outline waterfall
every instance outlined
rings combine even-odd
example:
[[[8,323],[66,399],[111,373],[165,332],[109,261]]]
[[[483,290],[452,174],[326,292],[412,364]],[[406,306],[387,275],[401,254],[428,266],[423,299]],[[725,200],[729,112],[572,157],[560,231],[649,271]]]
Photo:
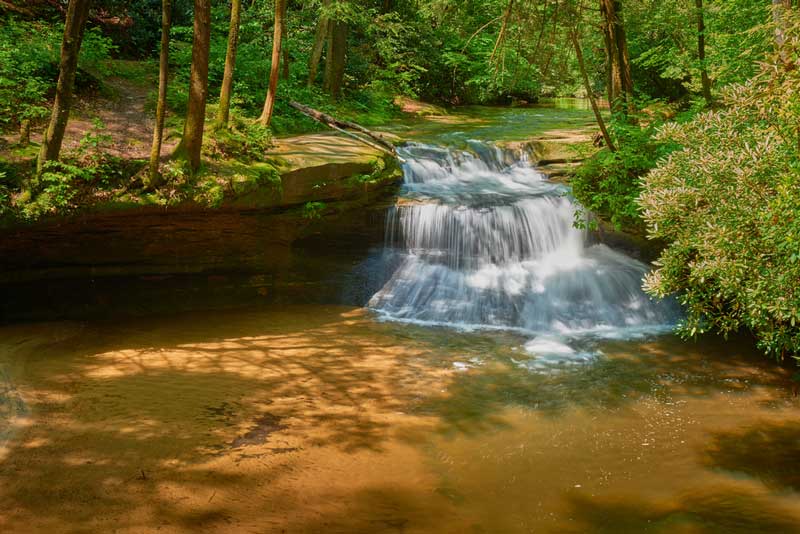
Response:
[[[388,319],[472,329],[481,328],[514,330],[538,337],[528,348],[548,346],[551,352],[566,352],[565,345],[545,336],[613,335],[657,329],[675,322],[678,312],[673,303],[652,301],[641,289],[641,279],[648,268],[642,263],[602,244],[587,244],[586,233],[573,227],[575,208],[567,187],[549,181],[527,162],[527,155],[472,141],[469,150],[461,151],[421,144],[409,144],[401,149],[404,160],[404,196],[388,215],[385,255],[398,266],[386,284],[370,300],[369,307]]]

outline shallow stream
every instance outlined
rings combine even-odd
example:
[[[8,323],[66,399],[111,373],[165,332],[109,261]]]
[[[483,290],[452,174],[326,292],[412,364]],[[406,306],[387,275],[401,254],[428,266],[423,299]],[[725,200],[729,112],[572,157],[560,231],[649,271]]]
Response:
[[[388,215],[386,244],[363,261],[388,275],[367,306],[302,305],[172,314],[120,320],[19,324],[0,326],[0,532],[316,532],[497,533],[558,532],[657,533],[800,532],[800,415],[788,371],[760,357],[747,339],[682,341],[665,332],[680,316],[674,303],[652,303],[638,287],[644,264],[592,241],[571,225],[573,212],[567,189],[544,180],[521,154],[498,149],[479,132],[500,131],[505,120],[541,129],[539,113],[558,123],[559,109],[486,111],[470,129],[427,131],[404,149],[407,182],[400,203]],[[586,121],[586,111],[569,110],[571,121]]]

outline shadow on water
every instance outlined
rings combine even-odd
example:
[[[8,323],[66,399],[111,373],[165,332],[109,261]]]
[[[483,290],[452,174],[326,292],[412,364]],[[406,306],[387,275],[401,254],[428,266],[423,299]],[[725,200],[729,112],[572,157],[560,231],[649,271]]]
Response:
[[[718,393],[747,393],[755,387],[763,386],[786,390],[786,399],[790,397],[789,372],[757,356],[750,340],[742,339],[736,345],[709,338],[699,344],[686,343],[672,336],[665,336],[643,341],[599,341],[594,348],[603,353],[588,364],[530,370],[525,367],[530,357],[521,350],[515,352],[502,342],[495,347],[472,340],[468,334],[455,343],[464,346],[472,344],[471,354],[487,349],[495,354],[454,378],[447,395],[433,399],[421,406],[420,410],[442,417],[444,431],[476,434],[504,424],[497,414],[507,407],[518,407],[537,411],[554,417],[571,408],[582,408],[599,411],[616,411],[640,400],[649,399],[664,403],[679,397],[708,397]]]
[[[0,452],[0,527],[14,529],[36,517],[39,531],[50,525],[57,531],[82,531],[64,527],[80,525],[93,532],[92,522],[117,517],[118,527],[136,530],[159,525],[181,529],[223,526],[244,515],[239,500],[256,499],[260,488],[296,477],[304,463],[287,452],[315,448],[331,448],[335,454],[379,453],[394,437],[391,415],[402,411],[429,387],[421,361],[410,360],[419,350],[414,347],[399,347],[379,331],[371,332],[362,316],[342,317],[337,313],[323,314],[333,323],[303,314],[281,315],[218,313],[211,319],[198,313],[165,320],[82,326],[60,340],[36,344],[32,336],[43,335],[48,326],[38,325],[17,339],[4,338],[11,345],[29,345],[24,358],[4,358],[26,399],[32,417],[13,420],[14,435]],[[294,514],[302,514],[303,502],[293,491],[263,504],[282,512],[272,518],[283,525]],[[258,474],[234,467],[247,461],[259,463]]]
[[[615,498],[602,498],[590,497],[583,494],[568,498],[569,515],[573,520],[573,526],[564,531],[578,533],[616,534],[621,533],[661,533],[686,532],[708,534],[769,534],[778,533],[787,534],[800,532],[796,517],[781,506],[771,501],[768,496],[732,488],[708,488],[702,492],[681,495],[669,501],[649,501],[637,497]]]
[[[800,422],[795,421],[782,424],[766,421],[752,427],[731,432],[720,432],[713,434],[710,446],[705,452],[705,460],[710,467],[733,473],[745,474],[756,478],[775,490],[789,490],[800,491],[800,432]]]
[[[0,528],[10,532],[34,521],[31,531],[104,531],[111,521],[120,530],[231,531],[257,526],[256,531],[323,532],[463,531],[441,527],[465,511],[434,489],[439,482],[413,472],[417,456],[404,456],[403,446],[415,451],[438,431],[470,437],[505,428],[511,423],[500,415],[505,407],[532,409],[556,420],[571,407],[613,412],[645,398],[661,402],[680,395],[704,397],[720,393],[742,394],[758,386],[782,387],[787,378],[783,370],[743,360],[722,347],[702,350],[667,338],[642,342],[605,342],[598,345],[607,355],[586,366],[534,373],[518,363],[527,357],[517,348],[523,340],[510,334],[470,334],[372,321],[364,312],[334,307],[283,308],[278,312],[221,312],[132,321],[65,326],[41,325],[0,330],[1,361],[26,405],[4,450],[0,449]],[[779,508],[761,497],[721,490],[672,502],[569,500],[576,523],[601,532],[669,532],[667,526],[688,516],[694,524],[736,527],[729,532],[790,532]],[[798,451],[791,435],[768,429],[763,434],[719,435],[709,456],[715,467],[762,476],[780,459],[787,463]],[[770,446],[777,450],[763,466],[748,456]],[[782,479],[775,473],[776,484],[795,489],[797,476]],[[453,371],[455,362],[480,361],[467,371]],[[741,517],[742,510],[754,510],[754,516]],[[733,448],[735,440],[750,444]]]
[[[189,487],[202,494],[229,489],[246,490],[255,483],[242,474],[221,472],[210,467],[188,466],[204,456],[209,443],[208,426],[197,424],[204,408],[200,402],[182,395],[182,390],[189,388],[209,389],[208,403],[213,404],[220,399],[214,392],[227,385],[233,391],[242,386],[242,378],[222,375],[212,377],[189,376],[179,370],[167,371],[145,370],[147,377],[134,375],[90,380],[84,386],[61,378],[39,385],[29,394],[33,411],[39,420],[29,426],[25,420],[20,422],[19,436],[1,452],[0,476],[6,489],[0,496],[3,511],[0,515],[0,524],[14,532],[33,517],[59,532],[89,532],[99,512],[122,515],[144,506],[151,510],[147,517],[128,515],[118,523],[121,528],[146,528],[152,525],[152,514],[158,517],[158,524],[191,526],[225,519],[225,510],[215,505],[198,512],[183,510],[163,494],[163,489],[175,485]],[[170,410],[166,396],[183,399]],[[80,390],[94,387],[95,393],[82,396]]]

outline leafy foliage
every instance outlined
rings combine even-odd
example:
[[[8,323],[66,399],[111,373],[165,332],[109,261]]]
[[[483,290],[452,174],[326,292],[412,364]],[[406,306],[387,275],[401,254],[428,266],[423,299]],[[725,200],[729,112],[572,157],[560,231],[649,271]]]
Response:
[[[25,21],[10,17],[0,18],[0,130],[16,127],[24,120],[33,121],[42,119],[48,115],[48,99],[57,82],[60,47],[63,29],[62,25],[41,21]],[[89,29],[84,36],[79,63],[80,69],[104,72],[103,60],[107,59],[114,48],[109,39],[101,35],[98,29]]]
[[[655,138],[658,127],[664,123],[664,117],[643,115],[638,121],[629,122],[630,117],[614,119],[610,125],[610,131],[617,150],[613,152],[607,149],[601,150],[587,160],[576,172],[571,182],[573,193],[584,208],[593,212],[612,223],[618,230],[624,228],[629,231],[639,232],[643,230],[641,215],[637,201],[641,191],[640,177],[654,167],[658,160],[676,148],[669,138]],[[576,221],[579,225],[585,218],[581,208],[576,214]]]
[[[681,0],[670,2],[644,0],[635,2],[625,2],[625,18],[631,58],[638,92],[652,97],[676,99],[690,98],[700,92],[700,63],[697,57],[696,32],[697,14],[695,0]],[[719,87],[744,81],[756,73],[755,59],[764,57],[770,44],[768,28],[764,26],[770,16],[769,2],[758,0],[703,0],[706,33],[706,65],[713,83]]]
[[[6,184],[6,173],[0,170],[0,220],[4,219],[5,217],[13,215],[11,192],[9,188]]]
[[[253,121],[240,118],[235,117],[228,128],[217,130],[206,137],[204,152],[207,156],[214,158],[226,157],[239,159],[245,161],[263,161],[267,151],[272,144],[272,136],[270,130]]]
[[[749,82],[727,89],[723,108],[698,115],[691,123],[664,125],[658,138],[678,142],[681,146],[646,176],[640,201],[650,236],[670,243],[659,259],[658,268],[646,278],[646,289],[655,296],[678,295],[688,314],[680,330],[688,336],[712,330],[727,334],[746,327],[754,332],[764,350],[779,357],[800,354],[800,153],[800,130],[800,98],[796,90],[800,80],[797,70],[773,65]]]
[[[307,202],[302,209],[302,216],[307,219],[317,219],[321,218],[323,212],[327,207],[324,202]]]

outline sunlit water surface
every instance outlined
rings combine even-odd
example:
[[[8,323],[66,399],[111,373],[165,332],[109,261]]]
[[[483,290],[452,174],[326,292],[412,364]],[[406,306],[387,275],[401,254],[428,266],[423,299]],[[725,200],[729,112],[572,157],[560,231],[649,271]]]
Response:
[[[1,409],[0,488],[0,529],[5,532],[470,532],[797,532],[800,524],[800,418],[786,372],[752,353],[745,342],[688,344],[667,336],[630,341],[597,340],[592,348],[604,355],[586,363],[552,370],[530,369],[525,335],[499,332],[458,332],[448,329],[377,321],[362,309],[303,305],[289,308],[203,313],[120,322],[19,325],[0,328]]]

